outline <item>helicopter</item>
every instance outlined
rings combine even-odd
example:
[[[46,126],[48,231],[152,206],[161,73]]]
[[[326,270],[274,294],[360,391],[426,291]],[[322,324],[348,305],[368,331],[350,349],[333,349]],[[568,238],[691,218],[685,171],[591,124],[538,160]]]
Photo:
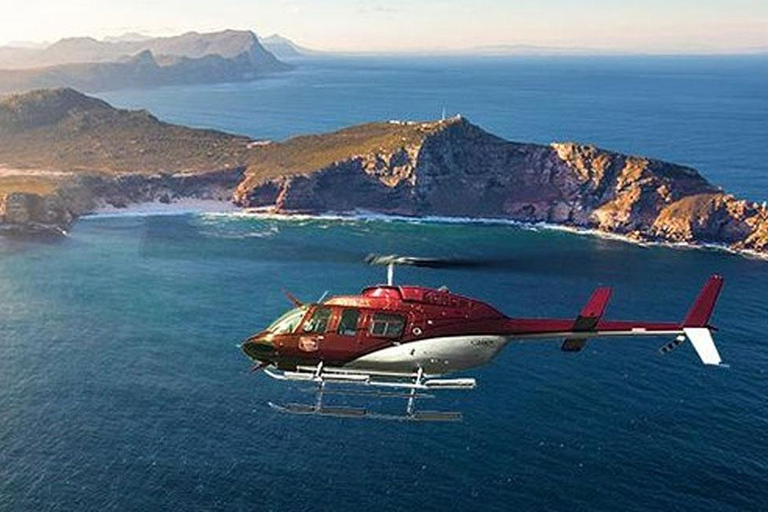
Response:
[[[710,318],[724,282],[723,276],[714,274],[707,280],[684,319],[678,322],[620,321],[602,319],[613,290],[609,287],[597,287],[579,313],[573,318],[511,318],[485,302],[453,293],[445,287],[437,288],[394,284],[394,267],[400,265],[433,268],[461,268],[477,266],[477,262],[390,255],[367,255],[366,263],[387,266],[387,283],[364,288],[359,295],[324,297],[314,303],[303,303],[287,291],[286,296],[295,306],[263,330],[249,337],[240,348],[254,363],[252,371],[263,370],[269,377],[282,381],[304,382],[316,385],[316,398],[312,404],[267,404],[276,411],[294,414],[414,421],[460,421],[461,412],[420,410],[415,406],[420,398],[433,398],[437,390],[470,390],[476,387],[476,379],[450,375],[487,365],[509,344],[560,339],[563,352],[580,352],[591,338],[654,336],[673,337],[658,350],[665,355],[689,340],[703,364],[717,366],[723,363],[713,339]],[[325,402],[326,394],[371,394],[381,397],[399,397],[407,400],[403,414],[377,413],[364,408],[331,406]],[[342,390],[331,390],[330,386],[342,386]]]

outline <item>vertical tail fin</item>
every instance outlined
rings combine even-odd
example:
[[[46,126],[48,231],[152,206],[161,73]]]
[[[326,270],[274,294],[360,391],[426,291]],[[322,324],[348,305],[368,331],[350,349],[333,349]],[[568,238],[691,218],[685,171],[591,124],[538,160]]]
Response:
[[[723,277],[716,274],[711,276],[705,284],[684,320],[682,326],[686,337],[690,340],[702,362],[707,365],[718,365],[722,362],[711,333],[709,321],[724,282]]]
[[[683,322],[682,326],[688,328],[707,327],[708,323],[724,282],[723,276],[713,274],[707,281],[689,311]]]

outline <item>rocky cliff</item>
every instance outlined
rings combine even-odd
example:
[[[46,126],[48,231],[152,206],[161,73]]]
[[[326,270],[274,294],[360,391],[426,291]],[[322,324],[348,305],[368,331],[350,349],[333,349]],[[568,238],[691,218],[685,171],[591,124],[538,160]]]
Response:
[[[279,143],[264,143],[223,133],[165,124],[147,113],[118,110],[101,101],[65,88],[10,97],[0,102],[0,222],[15,230],[64,229],[78,216],[103,204],[122,206],[130,203],[191,197],[225,199],[247,208],[257,207],[284,214],[365,211],[414,216],[428,215],[508,219],[523,222],[557,224],[624,235],[636,240],[725,245],[736,250],[768,254],[768,212],[764,206],[736,198],[720,190],[691,168],[573,143],[542,145],[511,142],[492,135],[461,118],[425,123],[390,122],[366,124],[327,134],[304,136]]]
[[[234,196],[237,203],[245,207],[270,207],[276,211],[317,213],[331,211],[367,210],[392,214],[499,218],[534,223],[543,222],[621,234],[637,240],[721,244],[740,250],[764,252],[768,249],[768,212],[760,205],[737,199],[719,190],[693,169],[646,158],[629,156],[573,143],[542,145],[509,142],[490,134],[463,119],[457,118],[445,121],[428,123],[385,123],[366,125],[323,136],[303,137],[259,148]]]

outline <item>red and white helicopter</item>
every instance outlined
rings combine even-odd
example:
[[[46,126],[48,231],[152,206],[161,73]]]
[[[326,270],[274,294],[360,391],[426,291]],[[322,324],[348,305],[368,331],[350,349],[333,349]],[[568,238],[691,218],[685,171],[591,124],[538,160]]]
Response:
[[[371,256],[366,261],[388,267],[388,284],[365,288],[360,295],[332,297],[312,304],[303,304],[288,293],[295,306],[262,331],[248,338],[241,348],[255,363],[254,370],[263,369],[271,377],[279,380],[309,382],[317,385],[317,397],[313,404],[268,405],[282,412],[305,414],[430,421],[455,421],[462,418],[459,412],[416,411],[416,399],[426,397],[435,390],[473,389],[477,384],[474,378],[444,378],[449,374],[476,368],[489,363],[510,343],[562,339],[562,351],[577,352],[583,349],[588,339],[606,337],[673,336],[673,340],[661,347],[660,352],[667,353],[689,339],[704,365],[721,365],[721,359],[712,337],[709,321],[724,281],[718,274],[710,277],[682,322],[615,321],[602,319],[612,288],[598,287],[577,316],[569,319],[539,318],[510,318],[485,302],[452,293],[444,288],[437,289],[392,284],[394,265],[433,267],[465,266],[465,262],[396,256]],[[359,408],[327,406],[323,396],[330,392],[327,385],[365,386],[379,391],[343,390],[334,393],[369,394],[407,398],[405,414],[382,414]]]

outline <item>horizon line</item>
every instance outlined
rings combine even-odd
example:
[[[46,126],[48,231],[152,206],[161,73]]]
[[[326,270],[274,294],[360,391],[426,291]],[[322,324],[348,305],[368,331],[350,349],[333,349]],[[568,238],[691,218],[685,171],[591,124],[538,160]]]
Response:
[[[722,48],[682,48],[678,47],[658,48],[567,45],[558,45],[530,42],[498,42],[473,46],[390,48],[359,50],[345,48],[316,46],[297,42],[289,36],[276,32],[262,37],[256,29],[242,29],[224,28],[208,30],[194,29],[158,34],[154,31],[132,30],[118,34],[106,35],[99,37],[88,35],[69,35],[53,40],[0,40],[0,47],[42,50],[63,40],[80,39],[91,39],[106,43],[114,43],[111,39],[115,39],[128,35],[140,36],[146,38],[170,38],[192,33],[201,34],[212,34],[230,31],[239,32],[250,32],[256,35],[260,42],[266,39],[277,36],[302,49],[318,55],[335,56],[439,56],[498,57],[533,56],[582,56],[587,57],[606,56],[753,56],[768,55],[768,44],[744,47]]]

